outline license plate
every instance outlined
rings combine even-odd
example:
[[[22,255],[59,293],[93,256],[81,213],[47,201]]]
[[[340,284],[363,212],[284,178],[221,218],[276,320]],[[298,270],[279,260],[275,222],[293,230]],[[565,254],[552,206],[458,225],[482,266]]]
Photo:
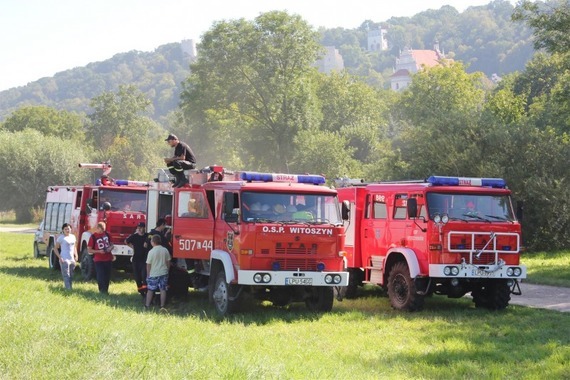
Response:
[[[492,276],[492,272],[490,272],[480,269],[473,269],[472,271],[472,275],[474,276],[483,277],[487,277]]]
[[[312,278],[286,278],[285,281],[285,285],[312,285]]]

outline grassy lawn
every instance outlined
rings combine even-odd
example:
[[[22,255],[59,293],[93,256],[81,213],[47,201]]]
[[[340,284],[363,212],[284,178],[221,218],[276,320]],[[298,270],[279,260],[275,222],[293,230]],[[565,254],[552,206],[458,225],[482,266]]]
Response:
[[[565,378],[570,372],[570,325],[567,314],[512,305],[500,313],[476,309],[468,298],[454,300],[435,296],[427,300],[424,312],[404,313],[392,310],[386,297],[376,288],[366,290],[361,298],[336,302],[331,313],[317,314],[308,312],[302,303],[283,308],[250,302],[245,310],[226,319],[217,318],[204,293],[192,292],[184,299],[172,299],[168,306],[169,313],[145,312],[133,281],[124,272],[115,272],[108,296],[98,295],[96,283],[80,281],[77,273],[73,292],[64,292],[60,273],[48,269],[47,259],[32,259],[32,234],[0,233],[0,379],[88,378],[147,379],[153,378],[242,379],[376,379],[380,378],[445,379],[467,378],[512,379]]]
[[[570,287],[570,252],[566,251],[550,252],[524,253],[521,258],[521,262],[527,266],[527,282],[532,283],[566,287]]]

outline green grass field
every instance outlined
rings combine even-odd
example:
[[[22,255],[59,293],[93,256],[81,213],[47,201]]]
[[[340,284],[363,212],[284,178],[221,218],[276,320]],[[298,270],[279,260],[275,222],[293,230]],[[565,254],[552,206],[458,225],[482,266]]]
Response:
[[[250,302],[242,312],[225,319],[217,318],[204,293],[192,292],[184,299],[173,299],[168,306],[169,313],[145,312],[132,280],[124,272],[115,272],[108,296],[98,295],[96,282],[81,282],[77,272],[72,293],[64,291],[60,273],[47,268],[47,259],[32,259],[32,235],[0,232],[0,379],[103,379],[177,379],[182,378],[205,379],[376,379],[380,378],[401,379],[539,379],[568,378],[570,371],[570,314],[512,306],[501,312],[475,309],[469,298],[454,300],[436,296],[426,300],[424,312],[405,313],[392,310],[387,299],[379,288],[366,288],[361,298],[336,302],[331,313],[317,314],[308,312],[302,303],[283,308]]]
[[[526,253],[522,254],[521,262],[527,266],[527,282],[548,285],[570,287],[570,252],[564,251],[558,252],[548,252]]]

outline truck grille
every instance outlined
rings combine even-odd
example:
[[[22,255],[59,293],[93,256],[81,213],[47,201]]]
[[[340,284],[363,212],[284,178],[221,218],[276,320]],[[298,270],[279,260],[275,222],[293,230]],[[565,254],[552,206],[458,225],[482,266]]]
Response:
[[[315,271],[317,266],[317,259],[313,257],[318,253],[319,244],[313,244],[307,245],[300,243],[286,243],[278,242],[271,248],[262,248],[259,252],[263,255],[272,255],[279,264],[282,270],[296,270]]]
[[[310,246],[306,246],[302,244],[297,246],[289,245],[291,244],[276,243],[275,250],[275,255],[302,255],[317,254],[317,245],[313,244]]]
[[[516,233],[502,233],[480,232],[456,231],[450,231],[447,235],[447,247],[449,252],[454,253],[459,253],[466,263],[473,264],[488,264],[498,262],[499,254],[518,253],[520,249],[520,235]]]
[[[280,259],[275,260],[279,263],[282,270],[293,270],[312,271],[316,271],[316,267],[317,263],[315,259]]]

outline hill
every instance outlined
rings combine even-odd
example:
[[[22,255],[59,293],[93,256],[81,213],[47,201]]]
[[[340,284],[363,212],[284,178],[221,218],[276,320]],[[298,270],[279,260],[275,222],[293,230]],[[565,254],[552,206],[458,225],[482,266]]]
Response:
[[[390,76],[400,51],[406,48],[417,49],[432,49],[436,42],[447,57],[464,62],[469,72],[482,71],[489,77],[493,74],[503,75],[521,70],[533,54],[531,31],[524,25],[510,20],[514,7],[507,0],[495,0],[484,6],[470,7],[460,14],[455,8],[448,6],[422,12],[412,17],[391,18],[382,22],[364,21],[358,29],[320,29],[322,45],[335,46],[343,56],[345,68],[352,74],[360,76],[371,85],[388,88]],[[14,110],[25,105],[43,105],[70,111],[88,112],[90,99],[104,92],[114,91],[122,84],[132,84],[139,88],[154,103],[151,117],[159,121],[178,106],[181,83],[190,73],[189,67],[190,57],[183,52],[182,43],[170,43],[159,47],[153,52],[132,51],[118,54],[109,59],[58,73],[54,76],[40,79],[25,86],[14,88],[0,92],[0,122]],[[387,28],[388,49],[384,51],[367,51],[368,31],[380,28]]]
[[[115,91],[121,84],[135,84],[153,103],[152,118],[158,119],[177,107],[181,88],[181,83],[190,73],[189,67],[190,59],[188,55],[184,54],[181,43],[170,43],[159,47],[153,52],[132,51],[118,54],[107,60],[100,62],[91,63],[84,67],[79,67],[58,73],[52,77],[42,78],[25,86],[14,88],[0,92],[0,120],[4,119],[14,110],[24,105],[42,105],[70,111],[85,112],[89,110],[90,99],[99,95],[104,92]]]

